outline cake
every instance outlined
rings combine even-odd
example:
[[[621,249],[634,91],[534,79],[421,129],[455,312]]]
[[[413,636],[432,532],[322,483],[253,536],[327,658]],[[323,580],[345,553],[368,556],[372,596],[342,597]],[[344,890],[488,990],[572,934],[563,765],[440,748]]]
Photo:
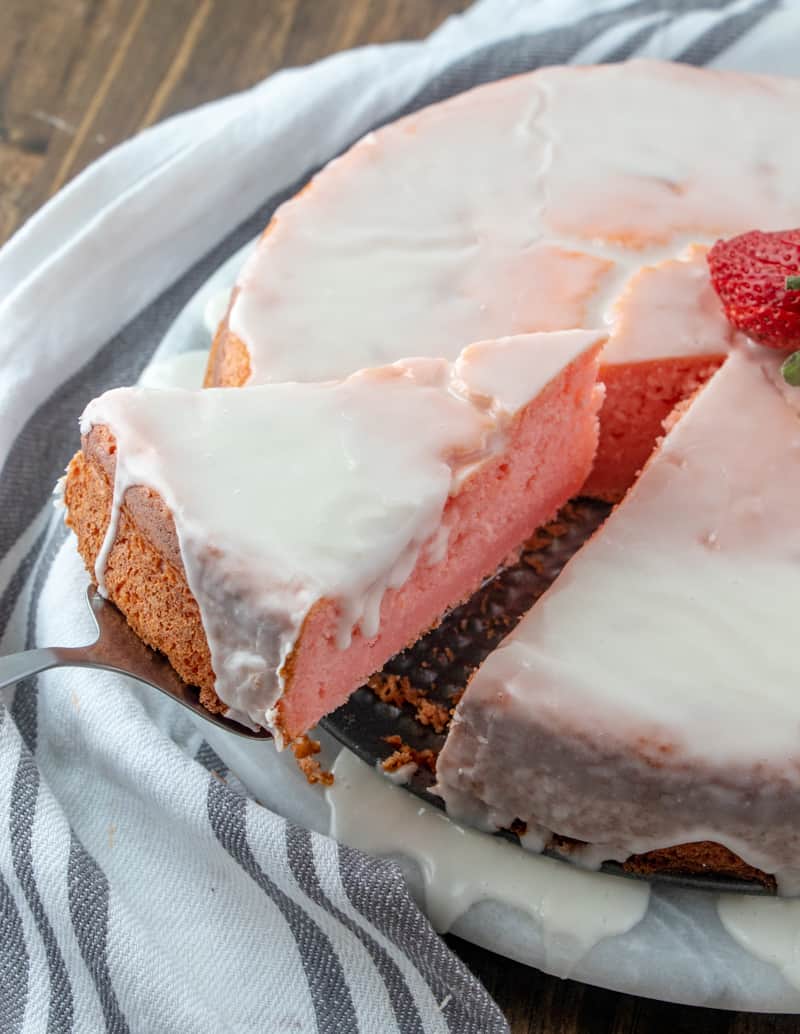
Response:
[[[800,504],[800,393],[781,382],[778,358],[752,346],[739,348],[680,414],[633,488],[591,540],[572,559],[558,580],[474,676],[459,704],[437,767],[438,789],[452,817],[489,830],[522,822],[541,846],[555,834],[592,845],[591,860],[626,859],[676,845],[705,845],[705,862],[718,844],[753,868],[777,876],[780,889],[797,892],[800,869],[800,696],[797,685],[797,622],[793,604],[800,572],[797,515]]]
[[[423,358],[372,369],[335,382],[270,384],[238,390],[114,389],[88,405],[82,419],[82,448],[68,468],[64,499],[83,559],[101,591],[119,607],[139,637],[165,654],[183,680],[200,688],[202,703],[247,724],[269,728],[281,744],[295,740],[481,583],[532,531],[579,489],[590,468],[597,445],[597,356],[605,338],[599,332],[574,330],[477,343],[465,349],[455,362]]]
[[[619,505],[511,636],[479,669],[460,702],[437,767],[438,789],[451,815],[489,830],[512,828],[531,846],[554,845],[593,863],[614,857],[637,871],[729,872],[792,890],[800,853],[791,820],[800,792],[799,709],[792,692],[794,533],[800,445],[797,401],[778,376],[779,361],[755,349],[728,321],[709,278],[707,256],[718,237],[796,225],[800,171],[800,81],[637,61],[612,66],[544,69],[470,91],[373,132],[317,174],[300,194],[277,210],[238,279],[212,345],[203,393],[115,391],[90,405],[66,485],[67,510],[88,568],[142,638],[165,653],[183,678],[199,686],[205,704],[293,741],[466,595],[569,496],[581,493]],[[345,426],[360,458],[353,471],[341,446]],[[595,430],[597,354],[604,403]]]
[[[605,499],[619,500],[641,469],[674,405],[693,394],[727,355],[733,338],[710,288],[701,251],[716,239],[752,228],[775,229],[796,224],[800,153],[796,130],[800,83],[794,80],[742,75],[648,60],[596,67],[547,68],[472,90],[373,132],[320,172],[302,193],[279,208],[240,277],[215,341],[206,382],[218,386],[333,378],[410,355],[456,357],[467,341],[580,326],[607,326],[610,338],[600,372],[607,389],[598,455],[586,492]]]

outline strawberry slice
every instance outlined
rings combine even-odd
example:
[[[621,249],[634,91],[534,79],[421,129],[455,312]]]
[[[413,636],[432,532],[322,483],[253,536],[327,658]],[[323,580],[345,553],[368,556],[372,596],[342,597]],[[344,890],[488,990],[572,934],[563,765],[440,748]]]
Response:
[[[800,349],[800,229],[774,232],[752,231],[728,240],[718,240],[707,255],[712,282],[721,300],[729,322],[759,344],[781,350]]]

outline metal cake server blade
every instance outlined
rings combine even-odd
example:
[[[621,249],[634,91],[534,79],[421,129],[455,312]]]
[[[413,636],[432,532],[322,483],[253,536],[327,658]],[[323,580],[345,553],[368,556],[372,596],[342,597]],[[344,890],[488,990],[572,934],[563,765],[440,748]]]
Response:
[[[94,642],[82,647],[48,647],[34,649],[0,658],[0,689],[47,670],[59,667],[82,667],[106,670],[131,677],[156,689],[170,697],[204,720],[240,736],[259,739],[268,739],[270,734],[263,730],[252,730],[219,714],[210,713],[200,702],[199,691],[183,682],[164,656],[147,647],[131,629],[122,613],[112,604],[103,598],[91,584],[87,590],[87,601],[97,627],[98,637]]]

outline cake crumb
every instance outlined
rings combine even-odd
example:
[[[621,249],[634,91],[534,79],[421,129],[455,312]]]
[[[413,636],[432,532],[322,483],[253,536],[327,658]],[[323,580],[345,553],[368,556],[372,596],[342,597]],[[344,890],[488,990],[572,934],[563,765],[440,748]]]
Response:
[[[304,734],[292,743],[291,747],[298,765],[309,783],[313,785],[318,783],[324,786],[334,785],[334,777],[332,773],[323,769],[314,756],[320,752],[320,743]]]
[[[393,772],[409,764],[415,764],[419,767],[426,768],[431,772],[435,774],[436,766],[436,756],[433,750],[429,749],[417,750],[404,742],[398,734],[382,737],[387,744],[396,748],[392,754],[381,763],[384,771]]]
[[[379,673],[370,677],[367,684],[374,694],[385,703],[399,707],[410,702],[410,698],[415,692],[408,678],[393,674]]]
[[[524,554],[523,558],[523,562],[534,570],[538,575],[542,576],[544,573],[544,563],[541,557],[534,552]]]
[[[312,739],[308,735],[304,735],[296,739],[292,744],[292,749],[295,757],[300,760],[307,758],[320,752],[321,748],[319,742]]]
[[[564,506],[555,519],[537,529],[531,537],[523,544],[521,557],[522,561],[538,571],[538,566],[535,561],[529,554],[540,552],[552,545],[553,541],[566,535],[578,514],[577,509],[571,502]]]
[[[539,551],[547,547],[551,542],[551,538],[544,531],[540,529],[533,534],[524,544],[524,556],[528,551],[533,552]]]
[[[430,726],[438,734],[443,733],[448,726],[451,718],[450,710],[444,705],[429,699],[424,691],[413,687],[407,676],[399,676],[394,674],[378,673],[369,679],[367,685],[383,702],[400,708],[407,706],[414,708],[417,721],[424,726]]]
[[[430,700],[423,698],[416,704],[416,718],[423,726],[431,726],[437,734],[443,733],[446,729],[450,721],[450,711],[445,706]]]

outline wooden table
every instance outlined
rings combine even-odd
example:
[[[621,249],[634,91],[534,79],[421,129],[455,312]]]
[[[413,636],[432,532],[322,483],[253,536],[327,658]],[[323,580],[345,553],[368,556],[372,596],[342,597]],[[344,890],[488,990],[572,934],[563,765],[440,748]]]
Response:
[[[173,0],[0,0],[0,241],[5,239],[34,211],[87,164],[124,138],[168,115],[251,85],[282,66],[309,63],[342,48],[426,35],[448,15],[468,7],[468,0]],[[800,1030],[800,1020],[790,1017],[761,1017],[665,1005],[555,979],[450,937],[448,942],[482,980],[504,1010],[514,1034],[785,1034]]]

